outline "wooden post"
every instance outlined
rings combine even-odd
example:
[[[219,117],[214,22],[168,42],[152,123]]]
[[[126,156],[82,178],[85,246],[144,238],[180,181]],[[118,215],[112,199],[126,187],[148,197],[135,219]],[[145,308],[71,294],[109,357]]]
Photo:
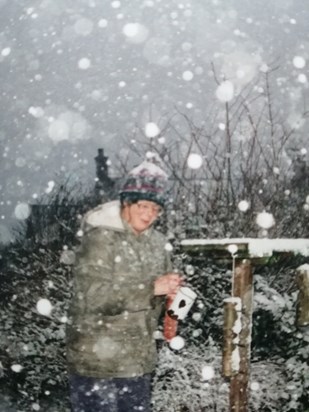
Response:
[[[239,352],[239,336],[241,321],[241,302],[240,298],[228,298],[224,300],[224,341],[223,350],[222,369],[222,373],[224,377],[230,377],[239,371],[235,369],[235,359],[237,365],[237,360]]]
[[[253,291],[252,282],[253,278],[252,273],[252,269],[250,260],[247,259],[238,261],[236,263],[233,286],[233,297],[239,297],[242,303],[241,328],[239,336],[239,358],[238,373],[231,376],[230,385],[230,412],[248,412],[248,407],[247,388],[249,376],[250,357],[251,335],[252,309],[252,303]]]
[[[297,301],[297,312],[296,323],[297,327],[302,328],[307,328],[309,325],[309,265],[305,264],[297,268],[296,273],[297,271],[297,283],[299,291]]]

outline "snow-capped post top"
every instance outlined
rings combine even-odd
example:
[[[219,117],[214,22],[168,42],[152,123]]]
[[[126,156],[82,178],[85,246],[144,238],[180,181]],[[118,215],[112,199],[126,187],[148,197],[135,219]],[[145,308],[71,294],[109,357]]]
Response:
[[[159,166],[154,163],[147,161],[143,161],[140,165],[136,167],[128,173],[120,193],[120,197],[121,201],[130,200],[128,201],[147,200],[152,201],[163,207],[166,199],[167,175]]]
[[[233,256],[237,253],[238,249],[238,246],[235,244],[229,244],[227,248],[230,254]]]

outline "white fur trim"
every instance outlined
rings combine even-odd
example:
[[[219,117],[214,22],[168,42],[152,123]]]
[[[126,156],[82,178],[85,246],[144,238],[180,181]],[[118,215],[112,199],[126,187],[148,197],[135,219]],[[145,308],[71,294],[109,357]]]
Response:
[[[121,217],[120,212],[121,212],[119,199],[115,201],[112,201],[101,205],[90,211],[86,214],[83,220],[83,226],[85,225],[86,227],[90,226],[90,228],[97,227],[103,227],[121,231],[125,230]]]

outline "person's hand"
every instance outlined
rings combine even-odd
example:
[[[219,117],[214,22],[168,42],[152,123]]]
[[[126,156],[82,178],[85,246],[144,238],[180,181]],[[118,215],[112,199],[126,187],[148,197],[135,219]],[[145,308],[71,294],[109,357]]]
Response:
[[[154,294],[157,296],[163,295],[167,295],[171,297],[174,297],[183,283],[184,282],[184,278],[177,273],[171,272],[157,278],[154,284]]]

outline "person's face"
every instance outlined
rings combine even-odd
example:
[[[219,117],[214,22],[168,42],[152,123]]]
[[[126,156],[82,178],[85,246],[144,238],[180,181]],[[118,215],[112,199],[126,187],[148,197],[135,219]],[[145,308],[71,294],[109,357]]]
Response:
[[[150,227],[162,212],[162,208],[154,202],[145,200],[142,200],[132,204],[125,203],[122,215],[123,217],[133,230],[136,235],[141,233]]]

